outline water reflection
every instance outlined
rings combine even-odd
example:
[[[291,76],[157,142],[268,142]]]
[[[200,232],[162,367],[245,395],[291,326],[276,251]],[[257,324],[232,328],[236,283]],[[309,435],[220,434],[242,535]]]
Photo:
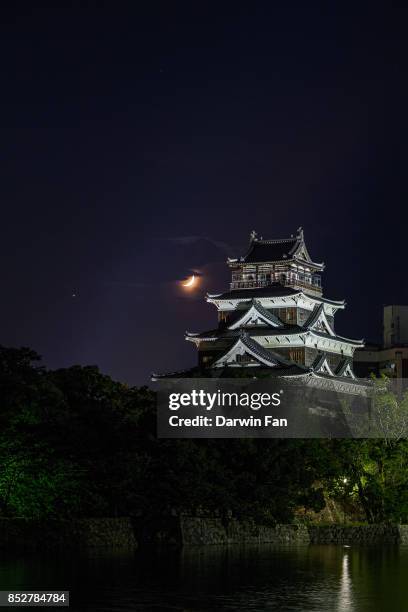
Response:
[[[354,609],[352,599],[352,586],[350,574],[349,569],[349,557],[348,552],[345,551],[343,556],[341,576],[340,584],[340,588],[337,608],[339,612],[344,612],[348,611],[352,612]]]
[[[403,612],[408,609],[408,549],[396,547],[383,548],[328,546],[280,547],[262,546],[197,548],[188,550],[138,551],[135,556],[111,554],[80,556],[0,558],[0,589],[63,589],[71,591],[71,612],[83,612],[90,610],[100,612],[163,612],[171,610],[181,612],[240,611],[251,612],[320,612],[336,610],[340,612]]]

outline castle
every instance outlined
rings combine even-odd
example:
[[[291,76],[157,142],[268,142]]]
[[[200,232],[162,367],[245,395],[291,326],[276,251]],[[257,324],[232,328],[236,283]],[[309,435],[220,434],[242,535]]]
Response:
[[[207,301],[216,307],[218,314],[218,324],[216,328],[202,332],[186,332],[186,340],[193,343],[198,349],[198,366],[189,370],[163,375],[153,375],[154,380],[165,377],[231,377],[240,376],[263,377],[275,376],[301,378],[318,386],[325,387],[329,381],[332,388],[348,392],[358,392],[359,383],[353,371],[353,356],[355,349],[364,346],[363,340],[355,340],[338,335],[335,330],[334,319],[336,312],[345,308],[345,302],[331,300],[323,297],[321,277],[325,264],[313,262],[305,245],[304,231],[300,228],[289,238],[265,240],[252,231],[246,255],[226,261],[232,273],[230,287],[227,292],[207,295]]]

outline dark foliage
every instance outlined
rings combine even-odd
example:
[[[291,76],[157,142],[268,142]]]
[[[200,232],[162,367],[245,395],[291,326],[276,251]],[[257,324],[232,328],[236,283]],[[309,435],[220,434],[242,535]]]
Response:
[[[361,478],[362,464],[367,468],[368,444],[351,449],[350,443],[313,440],[240,439],[222,440],[157,440],[155,395],[148,387],[130,388],[100,373],[97,367],[75,367],[49,372],[40,365],[39,356],[31,350],[0,348],[0,511],[3,515],[33,518],[73,516],[161,516],[180,512],[243,517],[269,523],[290,521],[296,508],[300,506],[318,511],[324,506],[323,485],[335,495],[337,484],[347,472],[349,495],[358,490],[358,481],[372,499],[366,500],[371,512],[379,506],[382,520],[393,515],[397,494],[387,493],[384,503],[379,503],[377,495],[384,495],[374,477],[369,482]],[[389,450],[388,469],[401,465],[402,455]],[[382,452],[377,447],[371,446],[371,455]],[[400,478],[395,480],[399,488],[405,484]]]

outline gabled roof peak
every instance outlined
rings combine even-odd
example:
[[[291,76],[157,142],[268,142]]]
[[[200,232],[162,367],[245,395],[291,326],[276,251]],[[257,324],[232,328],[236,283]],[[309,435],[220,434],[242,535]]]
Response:
[[[252,298],[249,308],[243,312],[239,318],[229,325],[228,329],[232,330],[240,328],[244,326],[253,324],[254,325],[261,323],[272,327],[282,327],[283,323],[272,313],[265,309],[259,301]]]
[[[324,309],[324,305],[323,301],[320,305],[316,305],[306,321],[305,322],[303,327],[306,329],[319,331],[320,329],[326,331],[331,337],[336,335],[326,316]]]
[[[286,368],[296,365],[277,353],[264,348],[247,334],[244,330],[240,330],[240,334],[234,344],[221,356],[213,363],[212,368],[217,368],[229,365],[240,365],[237,360],[237,356],[246,353],[257,363],[254,365],[263,365],[269,367],[275,367]],[[305,370],[300,367],[299,369]]]

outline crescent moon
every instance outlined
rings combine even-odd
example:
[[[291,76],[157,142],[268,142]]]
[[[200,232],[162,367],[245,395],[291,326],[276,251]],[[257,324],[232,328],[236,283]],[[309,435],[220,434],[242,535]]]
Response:
[[[184,287],[191,287],[195,282],[195,276],[194,274],[184,283],[183,284]]]

